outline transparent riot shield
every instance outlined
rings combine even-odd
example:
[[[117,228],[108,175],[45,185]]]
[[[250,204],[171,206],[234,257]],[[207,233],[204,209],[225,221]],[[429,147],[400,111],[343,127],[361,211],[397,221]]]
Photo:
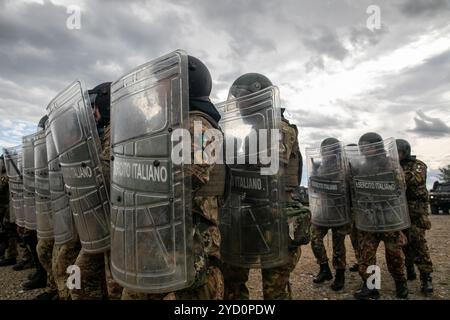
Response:
[[[350,191],[348,187],[348,172],[344,154],[343,144],[340,142],[332,145],[316,148],[306,148],[306,156],[308,172],[308,186],[309,206],[312,216],[312,222],[314,225],[328,227],[336,227],[351,223],[350,196]]]
[[[53,228],[52,213],[49,182],[48,167],[46,146],[45,131],[43,130],[38,132],[35,138],[34,147],[35,178],[35,201],[36,211],[37,233],[37,237],[44,240],[49,239],[53,239]]]
[[[23,175],[23,194],[24,204],[25,224],[25,228],[32,230],[36,230],[36,222],[35,199],[35,184],[34,151],[34,140],[37,133],[26,136],[24,136],[22,142],[23,151],[22,155]]]
[[[114,279],[123,286],[135,290],[153,293],[168,292],[188,287],[193,283],[195,272],[194,266],[191,201],[191,180],[185,165],[172,161],[171,152],[181,141],[171,141],[172,132],[178,129],[189,129],[189,106],[187,56],[183,51],[176,51],[141,66],[127,74],[112,84],[111,129],[112,160],[111,164],[112,246],[111,250],[112,272]]]
[[[108,190],[106,189],[99,156],[101,148],[95,123],[87,92],[80,81],[76,81],[56,96],[47,107],[47,112],[49,116],[49,123],[59,160],[67,194],[70,199],[70,205],[82,247],[87,253],[96,253],[108,251],[110,244],[110,227]]]
[[[17,146],[4,149],[4,159],[7,173],[9,180],[9,185],[11,200],[15,218],[15,223],[20,227],[25,227],[24,201],[23,200],[23,188],[22,165],[22,144]]]
[[[59,163],[59,159],[56,150],[50,126],[46,126],[46,143],[49,177],[49,183],[51,198],[51,202],[53,222],[53,229],[55,245],[62,245],[71,241],[72,241],[78,237],[72,213],[70,208],[69,199],[64,188],[64,181]]]
[[[396,139],[390,138],[382,142],[364,145],[358,148],[350,147],[346,147],[346,153],[349,163],[350,172],[352,181],[352,203],[355,216],[356,227],[360,230],[370,232],[389,232],[402,230],[410,226],[410,221],[405,193],[405,186],[404,177],[399,162],[395,140]]]
[[[233,265],[249,268],[270,268],[285,264],[288,258],[288,223],[282,209],[283,205],[282,193],[285,189],[279,164],[279,143],[281,124],[281,117],[278,88],[272,87],[254,94],[230,100],[218,105],[218,109],[222,117],[219,124],[224,134],[225,142],[225,162],[230,168],[229,194],[226,202],[220,213],[221,249],[221,257],[223,261]]]

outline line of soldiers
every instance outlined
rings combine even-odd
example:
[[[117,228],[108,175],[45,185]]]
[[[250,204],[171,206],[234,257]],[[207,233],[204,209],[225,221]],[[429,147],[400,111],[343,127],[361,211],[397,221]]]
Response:
[[[373,272],[367,269],[376,264],[376,254],[380,242],[384,242],[387,267],[395,282],[396,288],[396,297],[405,299],[408,295],[407,281],[416,279],[414,264],[419,267],[422,292],[427,295],[433,292],[431,275],[433,268],[424,232],[430,228],[428,194],[426,187],[427,166],[411,154],[411,145],[405,140],[383,139],[379,134],[371,132],[361,136],[358,143],[345,146],[335,138],[328,138],[322,141],[320,148],[306,149],[310,175],[309,184],[310,208],[312,212],[312,230],[311,247],[321,269],[312,282],[319,283],[333,279],[323,241],[324,236],[331,230],[333,249],[333,266],[336,272],[331,288],[337,292],[345,286],[346,255],[345,238],[349,233],[357,262],[349,271],[358,271],[363,281],[361,288],[355,294],[356,299],[375,299],[379,297],[379,291],[373,286],[368,285],[367,281]]]
[[[372,147],[380,151],[381,137],[363,136],[357,148],[343,152],[340,142],[332,138],[323,142],[319,152],[319,163],[309,154],[311,211],[300,202],[294,191],[300,183],[303,163],[299,148],[297,127],[289,121],[280,103],[278,88],[265,76],[255,73],[244,74],[232,84],[226,101],[215,106],[210,100],[212,82],[209,70],[199,59],[178,50],[142,65],[113,82],[103,83],[88,91],[81,81],[75,81],[55,97],[47,107],[47,115],[41,119],[38,132],[25,137],[21,146],[4,149],[4,164],[7,176],[2,172],[3,188],[4,206],[13,203],[8,215],[8,248],[0,265],[16,264],[15,239],[33,235],[34,242],[28,242],[29,261],[38,269],[42,279],[31,287],[47,287],[43,299],[249,299],[247,283],[250,268],[262,269],[264,299],[291,299],[289,277],[299,260],[302,246],[310,243],[322,269],[314,282],[322,282],[332,278],[322,240],[330,227],[333,231],[334,265],[337,271],[332,287],[338,291],[344,286],[345,252],[343,241],[350,228],[342,226],[354,220],[359,268],[362,277],[367,279],[366,268],[373,263],[379,239],[387,242],[384,230],[372,230],[382,224],[372,220],[379,216],[396,220],[395,228],[406,229],[409,225],[408,212],[401,201],[406,193],[392,160],[398,161],[396,150],[391,154],[384,149],[385,162],[376,157],[372,165],[366,161]],[[382,191],[364,190],[377,173],[387,177]],[[68,271],[73,264],[80,269],[80,285],[68,286]],[[423,244],[425,233],[418,227],[409,229],[409,237]],[[357,298],[372,297],[376,294],[364,284]],[[411,240],[409,250],[411,259],[418,263],[417,247]],[[343,198],[341,190],[352,189],[352,206],[347,192]],[[412,166],[412,178],[408,182],[418,178],[417,167]],[[403,268],[403,259],[399,252],[396,266]],[[397,212],[385,210],[386,206],[396,204]],[[383,162],[386,167],[374,166]],[[365,172],[368,167],[375,172]],[[392,185],[397,193],[393,196]]]

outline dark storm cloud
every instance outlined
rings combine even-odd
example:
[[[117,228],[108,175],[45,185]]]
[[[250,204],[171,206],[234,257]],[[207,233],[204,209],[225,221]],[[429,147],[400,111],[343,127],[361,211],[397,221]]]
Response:
[[[418,134],[422,136],[431,137],[441,137],[450,135],[450,128],[445,122],[438,118],[429,117],[425,113],[421,111],[417,111],[414,120],[416,125],[414,129],[408,130]]]
[[[431,16],[436,15],[445,11],[450,10],[450,4],[448,0],[407,0],[399,6],[402,13],[408,16],[414,17],[421,16]]]

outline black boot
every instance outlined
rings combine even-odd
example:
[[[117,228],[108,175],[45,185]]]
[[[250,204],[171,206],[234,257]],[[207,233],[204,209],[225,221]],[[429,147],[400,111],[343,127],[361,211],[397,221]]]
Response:
[[[39,276],[39,272],[37,271],[34,272],[28,275],[28,280],[32,280],[37,277]]]
[[[31,290],[39,288],[45,288],[47,285],[47,273],[41,264],[38,268],[36,276],[22,284],[23,291],[24,290]]]
[[[363,284],[360,289],[355,292],[354,297],[359,300],[369,300],[378,299],[380,295],[378,290],[376,289],[369,289],[367,286],[366,282],[364,280]]]
[[[417,278],[417,273],[416,275],[414,264],[412,265],[408,265],[406,266],[407,276],[407,280],[416,280]]]
[[[345,282],[345,269],[337,269],[336,272],[334,281],[331,286],[331,289],[335,291],[339,291],[339,290],[343,289]]]
[[[13,266],[12,269],[15,271],[20,271],[28,269],[35,267],[34,266],[33,262],[30,260],[22,260]]]
[[[421,283],[421,292],[427,295],[428,294],[432,294],[433,292],[432,278],[430,274],[431,273],[421,273],[420,277]]]
[[[353,272],[358,272],[359,270],[359,264],[356,263],[348,269],[350,270],[348,271]]]
[[[330,269],[328,263],[325,263],[320,265],[320,270],[318,274],[313,280],[314,283],[321,283],[327,280],[329,280],[333,279],[333,277]]]
[[[55,289],[55,291],[47,291],[36,296],[33,300],[58,300],[58,293]]]
[[[7,266],[15,265],[16,263],[17,262],[15,257],[13,258],[5,258],[1,260],[0,261],[0,267]]]
[[[396,289],[396,294],[397,298],[404,299],[406,299],[408,296],[409,292],[406,281],[395,281]]]

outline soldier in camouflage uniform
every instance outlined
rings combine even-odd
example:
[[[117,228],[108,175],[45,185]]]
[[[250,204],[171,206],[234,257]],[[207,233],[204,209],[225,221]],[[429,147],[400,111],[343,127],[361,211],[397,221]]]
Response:
[[[282,138],[282,142],[280,145],[280,158],[282,166],[282,175],[286,186],[282,196],[283,200],[283,207],[290,224],[289,263],[278,267],[262,269],[263,295],[265,299],[287,300],[292,298],[289,281],[290,273],[293,271],[299,260],[301,255],[301,244],[305,244],[309,242],[309,227],[310,213],[308,208],[303,206],[298,200],[292,197],[293,190],[300,185],[302,169],[302,156],[300,152],[298,138],[298,130],[296,126],[292,124],[284,117],[285,109],[282,107],[282,120],[281,124]],[[248,278],[250,269],[234,266],[223,262],[222,267],[225,280],[225,300],[232,300],[238,299],[240,300],[249,299],[249,291],[246,285]],[[256,92],[272,86],[271,80],[260,74],[251,73],[241,76],[234,82],[230,92],[236,89],[238,91],[245,87],[248,92],[237,92],[233,94],[235,97]],[[308,234],[307,241],[304,240],[306,232]],[[303,237],[301,241],[298,240]]]
[[[336,227],[328,227],[317,225],[312,222],[311,235],[311,247],[314,255],[320,267],[320,271],[313,280],[314,283],[323,283],[324,281],[334,279],[329,266],[327,254],[324,244],[323,239],[327,234],[331,228],[332,235],[333,257],[332,263],[336,273],[335,279],[331,286],[334,291],[340,291],[344,286],[345,280],[346,258],[345,236],[350,233],[351,226],[348,224]],[[321,148],[334,145],[340,142],[338,139],[332,138],[327,138],[321,142]],[[316,169],[316,170],[320,171],[323,164]]]
[[[8,177],[6,173],[6,168],[3,162],[4,160],[2,155],[0,158],[1,163],[0,164],[1,171],[0,174],[0,232],[1,244],[3,248],[3,256],[0,260],[0,266],[7,266],[16,264],[16,259],[18,255],[17,246],[17,233],[15,229],[16,228],[14,223],[10,222],[9,189],[9,182]]]
[[[385,252],[387,267],[395,282],[397,298],[405,299],[408,295],[408,290],[405,272],[405,258],[402,248],[406,243],[406,238],[401,231],[387,232],[368,232],[359,230],[360,250],[359,273],[363,281],[363,285],[355,294],[355,298],[360,299],[377,299],[379,295],[378,289],[369,289],[367,285],[367,280],[370,275],[367,271],[368,266],[376,265],[376,252],[381,241],[383,241],[385,246]],[[358,144],[360,148],[364,147],[366,154],[376,153],[378,150],[374,147],[366,146],[384,141],[381,136],[375,133],[365,133],[360,139]],[[390,170],[389,164],[384,157],[380,157],[374,160],[379,162],[375,167],[380,169],[382,165],[386,165],[386,169]],[[404,184],[403,177],[397,178],[400,179],[399,184]],[[374,166],[374,162],[370,165]]]
[[[122,293],[122,289],[112,278],[110,270],[110,262],[109,251],[105,253],[87,253],[81,249],[75,263],[80,269],[81,273],[81,289],[74,289],[70,292],[72,300],[79,300],[92,299],[96,300],[103,299],[120,299]],[[106,186],[108,191],[110,184],[109,158],[110,136],[109,124],[110,114],[110,87],[111,83],[107,82],[97,86],[89,92],[95,120],[97,124],[97,129],[102,145],[101,163]]]
[[[62,245],[54,245],[53,249],[52,258],[52,270],[56,287],[58,292],[59,300],[71,300],[70,292],[67,286],[67,281],[68,275],[66,272],[69,265],[74,265],[81,248],[81,245],[78,238],[74,240],[69,242]]]
[[[195,154],[194,150],[203,150],[210,142],[209,140],[203,141],[203,146],[197,139],[192,139],[191,149],[192,159],[192,164],[187,167],[187,172],[192,178],[192,202],[194,246],[193,245],[194,263],[196,272],[194,284],[188,288],[169,293],[151,294],[137,292],[127,288],[123,289],[122,300],[158,300],[162,299],[193,300],[222,300],[224,287],[222,271],[220,269],[220,245],[221,239],[218,224],[218,213],[223,201],[222,197],[224,189],[225,175],[225,166],[218,164],[203,163],[202,154]],[[209,129],[217,129],[220,116],[214,105],[210,101],[209,97],[212,87],[212,80],[208,69],[200,60],[188,55],[189,100],[190,110],[189,114],[190,130],[191,137],[194,137],[194,123],[201,123],[203,132]],[[206,135],[202,139],[208,139]]]
[[[353,221],[351,225],[351,229],[349,234],[351,242],[352,247],[354,251],[356,262],[354,265],[349,268],[349,271],[354,272],[358,272],[359,268],[360,251],[359,246],[358,230],[356,227],[355,221]],[[357,144],[352,143],[347,145],[347,147],[357,147]],[[352,209],[352,214],[354,220],[354,214]]]
[[[426,186],[427,172],[427,165],[414,156],[411,156],[411,145],[404,139],[396,139],[400,163],[404,172],[406,184],[406,194],[411,222],[411,227],[404,232],[408,239],[408,244],[404,247],[404,251],[406,258],[405,262],[407,270],[408,280],[414,280],[416,276],[414,268],[415,263],[420,271],[421,291],[426,294],[431,294],[433,290],[431,274],[433,271],[433,267],[425,236],[426,230],[431,229],[431,223],[428,217],[429,200]]]

